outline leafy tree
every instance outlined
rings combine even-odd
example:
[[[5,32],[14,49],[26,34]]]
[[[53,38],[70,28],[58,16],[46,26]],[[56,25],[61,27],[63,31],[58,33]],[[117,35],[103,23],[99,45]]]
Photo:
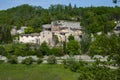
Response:
[[[25,30],[25,34],[29,34],[34,32],[34,29],[31,27],[27,27]]]
[[[12,44],[6,44],[8,45],[4,45],[6,46],[4,47],[7,53],[6,56],[11,55],[13,55],[14,51],[14,45]]]
[[[119,43],[118,39],[119,41],[119,37],[118,37],[115,35],[107,36],[109,35],[103,34],[98,36],[97,36],[93,42],[91,44],[89,50],[90,53],[93,54],[107,55],[111,55],[112,53],[112,55],[119,54],[119,52],[118,52],[120,47]]]
[[[67,45],[65,41],[63,41],[63,50],[64,54],[67,54]]]
[[[74,36],[70,35],[68,38],[69,42],[71,40],[74,40]]]
[[[73,55],[80,54],[80,47],[78,42],[74,40],[72,40],[68,42],[67,45],[67,50],[68,54]]]
[[[50,54],[50,50],[46,42],[43,42],[40,46],[40,48],[39,49],[42,55],[49,55]]]
[[[0,55],[6,55],[6,51],[4,47],[2,46],[0,46]]]
[[[19,56],[23,56],[34,55],[34,53],[35,53],[33,48],[32,48],[31,44],[15,44],[14,47],[15,47],[14,52],[13,54]]]
[[[83,10],[83,14],[80,16],[82,16],[81,21],[81,25],[82,25],[84,30],[85,30],[86,33],[93,33],[94,34],[98,32],[102,32],[101,31],[106,33],[112,30],[115,25],[114,22],[115,19],[116,21],[116,17],[112,16],[117,12],[114,11],[117,11],[113,8],[108,7],[110,8],[109,9],[106,7],[90,7],[88,8],[87,8]],[[118,17],[117,16],[118,19],[117,20],[120,18]],[[110,16],[112,17],[109,17]]]
[[[83,54],[87,53],[90,46],[91,40],[91,36],[87,34],[84,34],[80,42],[80,47],[82,55]]]
[[[50,49],[50,54],[52,55],[59,56],[63,56],[64,55],[63,51],[61,47],[52,47],[54,48]]]
[[[0,42],[7,43],[12,42],[12,37],[10,31],[11,27],[10,29],[10,26],[6,25],[0,25]]]
[[[108,39],[106,35],[99,35],[101,36],[97,36],[95,40],[91,43],[90,48],[89,50],[90,54],[99,54],[103,55],[104,54],[108,54],[109,51],[108,50],[109,46],[107,45],[109,40]],[[106,46],[105,44],[106,42]]]

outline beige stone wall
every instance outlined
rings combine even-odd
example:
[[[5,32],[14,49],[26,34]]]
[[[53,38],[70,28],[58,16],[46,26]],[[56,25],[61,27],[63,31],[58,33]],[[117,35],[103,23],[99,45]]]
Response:
[[[19,42],[26,43],[38,43],[39,44],[40,37],[38,36],[20,36],[19,38]]]
[[[60,29],[60,27],[58,26],[52,26],[51,29],[52,32],[57,31],[61,30]]]
[[[52,45],[52,32],[48,31],[42,31],[40,34],[40,44],[44,42],[45,41],[48,45]]]

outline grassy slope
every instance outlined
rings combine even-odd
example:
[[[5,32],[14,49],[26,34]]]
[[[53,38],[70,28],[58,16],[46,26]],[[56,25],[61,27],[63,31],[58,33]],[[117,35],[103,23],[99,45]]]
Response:
[[[78,73],[74,73],[68,70],[69,69],[64,69],[62,65],[53,65],[43,64],[37,65],[37,64],[26,66],[28,65],[16,64],[18,65],[4,64],[0,64],[0,80],[77,80],[77,79],[79,75]]]

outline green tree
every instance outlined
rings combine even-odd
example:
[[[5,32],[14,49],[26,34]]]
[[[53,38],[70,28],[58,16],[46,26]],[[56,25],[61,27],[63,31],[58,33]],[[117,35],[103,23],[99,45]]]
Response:
[[[13,44],[6,44],[5,47],[4,47],[7,53],[6,56],[11,55],[13,55],[14,51],[14,49],[15,49]]]
[[[6,51],[4,47],[2,46],[0,46],[0,55],[6,55]]]
[[[118,40],[119,40],[119,37],[115,35],[107,36],[109,35],[103,34],[102,35],[96,36],[97,37],[93,40],[95,41],[92,41],[92,42],[89,49],[90,54],[94,54],[107,55],[112,55],[119,54],[119,50],[120,46],[119,44],[120,44]]]
[[[44,42],[41,44],[39,49],[42,55],[49,55],[50,54],[50,50],[49,47],[46,42]]]
[[[80,47],[78,42],[74,40],[72,40],[68,42],[67,45],[67,50],[68,54],[73,55],[80,54]]]
[[[54,48],[50,49],[50,54],[52,55],[59,56],[63,56],[64,55],[63,51],[61,47],[52,47]]]
[[[91,36],[88,34],[84,34],[80,42],[80,47],[82,55],[83,54],[87,53],[90,46],[91,40]]]
[[[27,27],[25,30],[25,34],[29,34],[34,32],[34,29],[31,27]]]
[[[12,42],[12,37],[10,32],[11,28],[10,26],[6,25],[0,25],[0,42],[7,43]]]
[[[71,40],[74,40],[74,36],[72,35],[71,34],[68,38],[69,42]]]
[[[108,48],[109,50],[109,45],[108,47],[109,41],[107,35],[103,34],[98,36],[97,36],[93,42],[91,43],[90,48],[89,50],[90,54],[94,54],[107,55],[109,52]],[[106,45],[105,46],[105,44],[106,44]]]

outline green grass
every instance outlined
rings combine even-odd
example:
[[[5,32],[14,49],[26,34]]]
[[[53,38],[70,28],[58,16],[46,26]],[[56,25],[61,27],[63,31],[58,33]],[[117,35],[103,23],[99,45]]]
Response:
[[[0,80],[77,80],[77,79],[79,75],[79,73],[75,73],[70,71],[69,69],[64,69],[62,65],[56,65],[42,64],[38,65],[36,64],[30,65],[16,64],[17,65],[11,64],[0,64]]]

